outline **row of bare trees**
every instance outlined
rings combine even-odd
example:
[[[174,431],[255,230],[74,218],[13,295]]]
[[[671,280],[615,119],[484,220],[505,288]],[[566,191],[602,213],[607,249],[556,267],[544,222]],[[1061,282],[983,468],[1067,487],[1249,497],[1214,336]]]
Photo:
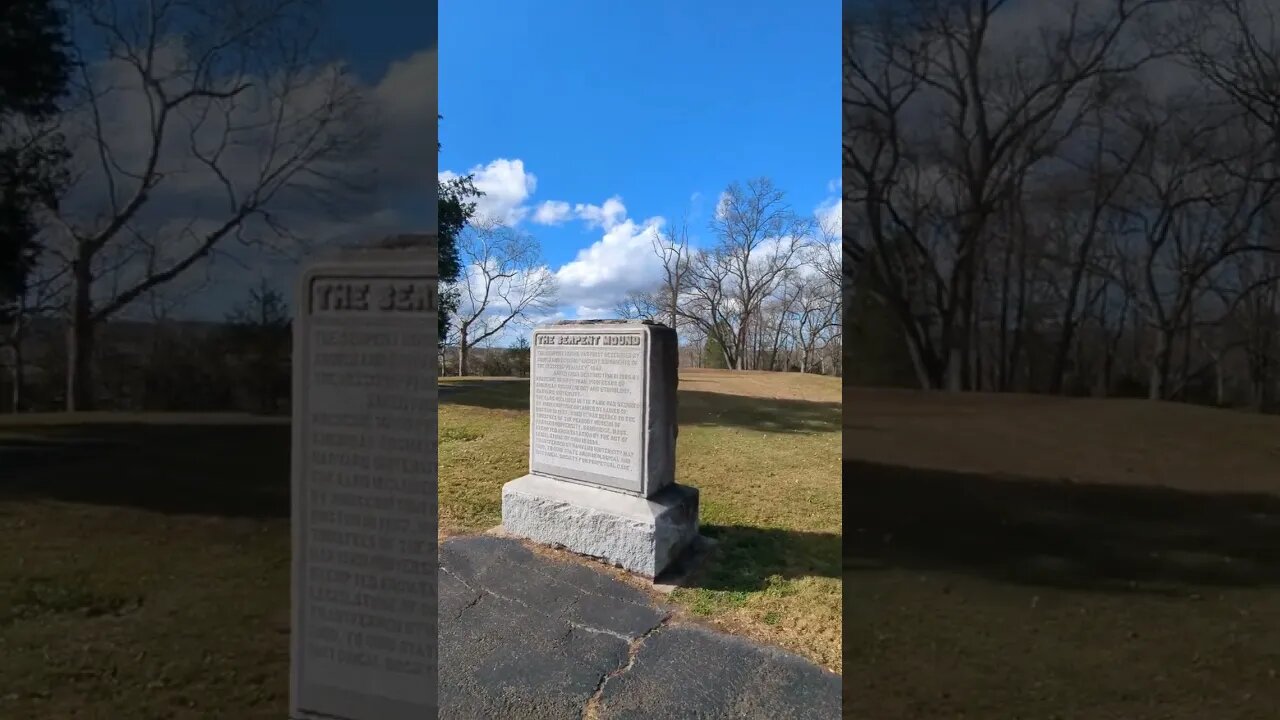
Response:
[[[653,249],[661,268],[661,279],[652,290],[631,293],[616,309],[622,317],[658,319],[677,329],[684,343],[704,344],[710,356],[704,359],[713,366],[744,370],[795,370],[839,374],[841,333],[840,256],[836,249],[838,226],[795,211],[787,201],[784,192],[765,177],[730,185],[721,196],[711,228],[715,241],[704,247],[691,247],[687,220],[653,236]]]
[[[844,45],[844,264],[853,363],[875,357],[910,368],[910,379],[923,388],[1116,394],[1270,405],[1276,382],[1274,361],[1280,354],[1280,247],[1276,196],[1280,189],[1280,36],[1273,31],[1280,12],[1264,0],[1084,0],[1020,3],[997,0],[899,0],[870,3],[846,17]]]

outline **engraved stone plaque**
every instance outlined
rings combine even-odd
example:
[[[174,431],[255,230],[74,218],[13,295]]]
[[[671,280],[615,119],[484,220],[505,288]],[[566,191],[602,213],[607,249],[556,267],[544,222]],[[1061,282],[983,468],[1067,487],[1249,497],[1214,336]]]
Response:
[[[543,326],[534,331],[531,347],[530,426],[530,473],[650,497],[674,482],[675,412],[675,335],[669,327],[649,323],[621,321],[585,321]]]
[[[504,484],[502,498],[503,529],[509,534],[597,558],[649,578],[659,577],[698,538],[699,490],[674,483],[674,462],[677,430],[676,399],[678,361],[675,329],[648,321],[586,320],[545,325],[535,329],[531,346],[530,419],[530,473]]]
[[[301,277],[294,323],[293,461],[293,610],[291,674],[291,717],[300,720],[404,720],[436,716],[437,682],[436,574],[437,570],[437,253],[434,246],[391,250],[355,250],[308,268]]]

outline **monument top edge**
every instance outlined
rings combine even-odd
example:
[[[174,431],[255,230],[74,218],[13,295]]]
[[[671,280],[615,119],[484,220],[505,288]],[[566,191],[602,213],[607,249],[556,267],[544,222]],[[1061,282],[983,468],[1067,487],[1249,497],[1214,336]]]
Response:
[[[357,263],[393,263],[412,258],[414,262],[426,261],[431,267],[434,274],[438,261],[438,235],[425,233],[396,235],[358,244],[333,245],[319,249],[303,261],[302,266],[311,270],[336,264]]]
[[[649,319],[638,320],[618,319],[574,319],[572,320],[560,320],[539,325],[536,329],[551,329],[578,326],[629,326],[663,328],[668,327],[660,322]]]

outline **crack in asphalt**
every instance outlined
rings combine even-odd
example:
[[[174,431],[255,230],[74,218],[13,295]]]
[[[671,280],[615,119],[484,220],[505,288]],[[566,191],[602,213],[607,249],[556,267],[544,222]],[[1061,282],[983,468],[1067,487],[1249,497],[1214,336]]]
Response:
[[[517,598],[497,593],[485,587],[470,584],[456,573],[441,565],[441,571],[451,576],[470,591],[486,595],[515,604],[543,615],[564,622],[574,629],[611,636],[629,643],[634,640],[633,636],[607,629],[592,626],[576,622],[567,618],[554,616],[547,614]],[[473,606],[478,602],[478,598],[462,610]]]
[[[608,682],[630,671],[634,665],[639,653],[649,638],[667,626],[674,616],[673,612],[667,612],[656,625],[634,639],[629,643],[627,657],[624,663],[602,675],[592,695],[583,708],[582,720],[598,720],[601,707],[603,693]]]

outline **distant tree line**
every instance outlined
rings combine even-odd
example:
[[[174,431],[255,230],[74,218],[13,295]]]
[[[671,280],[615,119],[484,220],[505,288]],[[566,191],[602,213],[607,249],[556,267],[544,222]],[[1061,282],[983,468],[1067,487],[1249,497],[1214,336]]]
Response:
[[[836,375],[842,372],[841,257],[836,246],[840,230],[833,222],[795,211],[784,194],[768,177],[730,184],[720,198],[710,227],[714,240],[704,247],[692,247],[687,220],[653,236],[652,247],[661,268],[660,279],[652,289],[631,293],[615,310],[621,317],[655,319],[677,329],[683,342],[703,349],[692,357],[698,366],[727,369],[813,372]]]
[[[122,411],[166,411],[243,412],[259,414],[288,414],[291,389],[291,318],[283,296],[263,282],[219,322],[182,321],[161,316],[142,321],[113,321],[103,325],[95,359],[97,401],[103,409]],[[34,318],[27,329],[24,381],[16,385],[12,372],[0,377],[0,411],[56,411],[65,407],[65,356],[62,324],[55,318]]]
[[[1014,3],[996,0],[875,0],[846,13],[844,45],[844,283],[848,313],[847,378],[854,382],[938,389],[1136,396],[1275,409],[1280,368],[1280,68],[1279,8],[1267,0],[1122,0]]]

